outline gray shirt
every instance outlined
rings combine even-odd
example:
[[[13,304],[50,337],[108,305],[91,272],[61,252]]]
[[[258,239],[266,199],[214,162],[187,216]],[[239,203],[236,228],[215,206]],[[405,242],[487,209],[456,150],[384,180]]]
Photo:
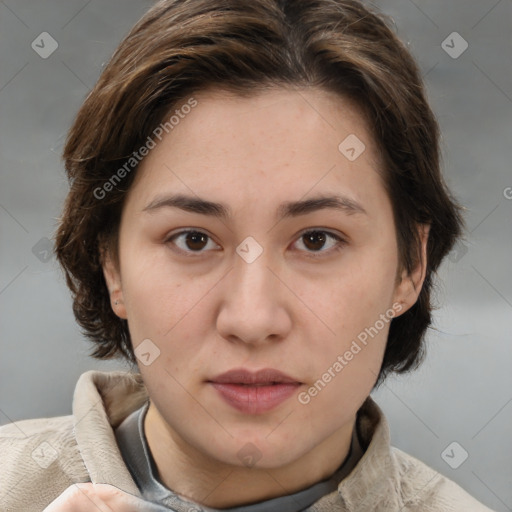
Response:
[[[125,462],[144,499],[153,503],[161,505],[163,510],[172,510],[173,505],[181,510],[185,504],[190,512],[215,512],[219,509],[209,508],[189,501],[170,490],[159,480],[157,468],[148,446],[144,431],[144,419],[149,406],[149,400],[144,405],[129,415],[118,427],[115,431],[116,439]],[[329,478],[296,493],[248,505],[225,509],[221,509],[225,512],[268,512],[272,511],[287,512],[299,512],[306,509],[325,495],[331,493],[337,489],[340,482],[355,466],[363,453],[357,430],[357,422],[353,432],[350,449],[346,458],[338,470]]]

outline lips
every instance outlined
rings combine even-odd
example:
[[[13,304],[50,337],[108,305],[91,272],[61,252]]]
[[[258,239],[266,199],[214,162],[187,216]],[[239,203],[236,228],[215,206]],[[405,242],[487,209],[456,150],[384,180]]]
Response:
[[[237,384],[260,385],[267,385],[279,383],[300,383],[295,379],[275,369],[263,369],[256,372],[251,372],[245,369],[233,369],[214,378],[210,381],[217,383]]]
[[[302,383],[291,377],[275,369],[265,369],[254,372],[244,369],[233,369],[210,380],[208,382],[218,393],[225,402],[239,411],[248,414],[261,414],[275,408],[289,398],[298,388]]]

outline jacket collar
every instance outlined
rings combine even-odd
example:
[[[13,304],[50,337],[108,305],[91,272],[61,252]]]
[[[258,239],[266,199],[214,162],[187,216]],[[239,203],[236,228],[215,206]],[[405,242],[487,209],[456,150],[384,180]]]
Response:
[[[399,510],[401,506],[399,495],[399,477],[396,461],[391,451],[389,426],[382,411],[372,398],[368,397],[359,410],[357,416],[358,430],[362,447],[365,452],[350,474],[339,483],[338,492],[346,512],[352,512],[364,510]]]
[[[133,480],[118,448],[113,429],[129,414],[140,407],[148,397],[139,374],[123,372],[112,372],[88,371],[81,375],[76,386],[73,399],[73,410],[74,430],[78,446],[92,483],[107,483],[115,486],[135,496],[140,496],[140,492]]]

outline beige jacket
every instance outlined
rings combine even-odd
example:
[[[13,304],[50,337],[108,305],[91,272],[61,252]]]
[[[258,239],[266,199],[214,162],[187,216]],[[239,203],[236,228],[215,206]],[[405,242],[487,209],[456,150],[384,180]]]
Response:
[[[141,406],[148,397],[139,375],[123,372],[108,372],[88,371],[80,377],[75,390],[72,415],[68,416],[20,421],[0,427],[0,511],[5,512],[40,512],[71,484],[81,482],[108,483],[136,496],[141,496],[118,450],[113,430],[127,415]],[[323,497],[309,508],[307,512],[456,512],[493,512],[474,499],[459,486],[411,456],[391,446],[388,424],[379,407],[369,398],[361,408],[361,434],[364,444],[370,443],[361,459],[349,475],[341,481],[337,491]]]

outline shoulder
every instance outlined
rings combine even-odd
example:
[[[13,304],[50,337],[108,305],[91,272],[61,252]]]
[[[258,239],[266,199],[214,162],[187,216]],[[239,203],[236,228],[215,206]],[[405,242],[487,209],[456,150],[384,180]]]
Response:
[[[419,460],[395,447],[391,447],[396,464],[400,486],[401,497],[408,511],[435,512],[494,512],[478,501],[457,484]]]
[[[73,482],[88,482],[88,473],[78,449],[74,433],[72,416],[62,416],[60,417],[23,420],[0,427],[0,500],[3,510],[41,510]]]

